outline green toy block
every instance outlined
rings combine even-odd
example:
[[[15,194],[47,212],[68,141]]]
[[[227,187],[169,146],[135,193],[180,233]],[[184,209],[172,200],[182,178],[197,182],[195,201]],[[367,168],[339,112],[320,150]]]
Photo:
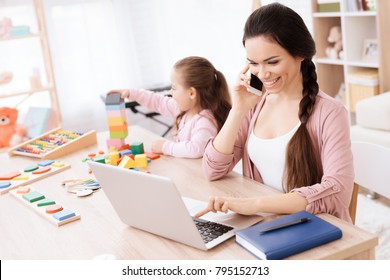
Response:
[[[23,195],[22,197],[27,201],[31,203],[34,202],[44,199],[45,197],[44,195],[36,191],[33,191]]]
[[[98,155],[94,157],[93,160],[93,161],[103,163],[105,163],[105,158],[102,156]]]
[[[127,137],[128,136],[128,132],[126,131],[118,132],[120,131],[112,132],[110,130],[110,138],[113,139],[122,139]]]
[[[131,144],[131,148],[132,154],[136,155],[137,154],[143,154],[144,152],[144,147],[142,142],[135,142]]]

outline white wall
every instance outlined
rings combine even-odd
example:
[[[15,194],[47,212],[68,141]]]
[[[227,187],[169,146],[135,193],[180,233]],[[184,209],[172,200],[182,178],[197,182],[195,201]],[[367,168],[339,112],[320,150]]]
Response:
[[[169,78],[172,65],[179,59],[191,55],[205,56],[221,71],[225,74],[229,84],[233,84],[238,73],[245,63],[245,55],[241,40],[244,23],[251,11],[252,0],[237,1],[233,0],[145,0],[141,1],[131,0],[100,0],[78,1],[54,0],[45,2],[48,28],[61,107],[65,126],[74,129],[87,126],[100,130],[106,129],[105,111],[99,96],[112,89],[135,87],[151,87],[169,84]]]

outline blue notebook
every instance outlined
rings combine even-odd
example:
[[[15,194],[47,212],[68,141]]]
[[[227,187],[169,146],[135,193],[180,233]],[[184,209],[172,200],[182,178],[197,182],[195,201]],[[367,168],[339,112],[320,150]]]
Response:
[[[257,257],[261,259],[275,260],[284,258],[330,242],[342,238],[342,232],[339,228],[316,216],[305,211],[302,211],[289,215],[267,222],[252,226],[248,228],[236,231],[236,242]],[[261,232],[265,229],[298,220],[308,218],[307,222],[300,223],[286,227],[265,232]]]

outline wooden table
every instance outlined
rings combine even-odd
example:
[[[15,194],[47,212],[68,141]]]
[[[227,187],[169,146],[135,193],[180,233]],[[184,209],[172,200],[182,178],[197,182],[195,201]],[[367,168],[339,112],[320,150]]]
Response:
[[[52,224],[18,201],[9,194],[0,195],[0,259],[91,259],[102,254],[112,254],[118,259],[255,259],[255,257],[235,243],[233,238],[207,252],[192,248],[128,226],[121,222],[102,190],[86,197],[78,197],[68,192],[60,185],[63,180],[89,177],[87,164],[81,161],[89,154],[100,150],[107,151],[105,142],[109,133],[98,133],[98,144],[79,150],[60,159],[72,165],[69,169],[34,183],[30,186],[81,214],[81,219],[59,227]],[[267,187],[233,172],[223,179],[212,182],[207,181],[202,172],[201,159],[181,159],[164,156],[149,163],[148,169],[152,173],[172,178],[182,195],[206,201],[210,195],[222,195],[243,196],[266,195],[277,193],[274,189]],[[320,217],[341,228],[344,234],[341,239],[290,257],[289,259],[375,259],[375,247],[378,243],[378,237],[327,214],[321,214]],[[5,174],[14,170],[21,170],[25,167],[35,163],[40,160],[19,156],[10,157],[4,152],[0,157],[0,172]],[[142,141],[146,151],[150,151],[151,141],[160,137],[140,127],[130,125],[127,143]]]

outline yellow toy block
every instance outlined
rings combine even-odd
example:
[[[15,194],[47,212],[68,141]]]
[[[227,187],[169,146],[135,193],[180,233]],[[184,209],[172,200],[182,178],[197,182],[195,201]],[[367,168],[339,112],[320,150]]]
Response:
[[[120,126],[125,124],[126,122],[126,120],[124,118],[120,117],[109,117],[108,120],[108,124],[109,128],[111,126]]]
[[[145,154],[139,154],[135,155],[135,163],[137,167],[142,168],[146,168],[148,163],[147,162],[147,158]]]
[[[121,161],[118,166],[121,167],[128,169],[133,168],[137,167],[136,166],[136,163],[132,158],[128,156],[124,156],[122,160]]]
[[[119,152],[110,152],[108,155],[110,164],[113,165],[115,165],[116,166],[120,156]]]

